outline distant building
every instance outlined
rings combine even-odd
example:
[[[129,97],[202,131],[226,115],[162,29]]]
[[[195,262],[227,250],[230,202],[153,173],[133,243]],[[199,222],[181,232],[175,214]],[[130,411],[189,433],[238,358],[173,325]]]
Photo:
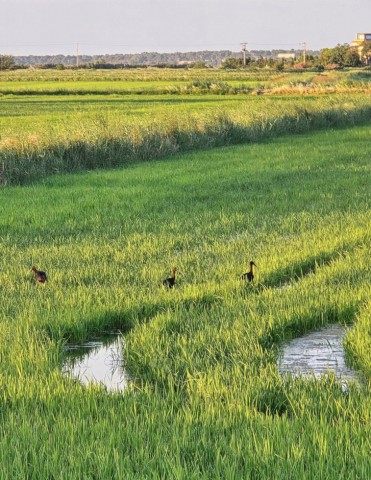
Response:
[[[285,59],[283,60],[295,59],[296,57],[295,53],[279,53],[277,56],[278,59]]]
[[[360,58],[363,63],[369,64],[371,60],[371,51],[367,52],[369,53],[364,52],[364,47],[369,44],[371,45],[371,33],[357,33],[357,37],[356,38],[351,44],[351,46],[355,48],[357,51]]]

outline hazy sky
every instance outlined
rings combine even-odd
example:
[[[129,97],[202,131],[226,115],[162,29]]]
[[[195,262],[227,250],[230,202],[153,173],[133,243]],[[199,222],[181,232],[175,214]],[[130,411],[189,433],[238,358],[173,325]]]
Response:
[[[298,48],[300,43],[306,41],[309,49],[317,49],[334,46],[338,43],[350,43],[358,32],[371,32],[371,0],[0,0],[0,54],[24,55],[33,54],[75,54],[78,41],[80,54],[131,53],[150,51],[167,52],[205,50],[228,50],[239,51],[241,42],[248,42],[247,49]]]

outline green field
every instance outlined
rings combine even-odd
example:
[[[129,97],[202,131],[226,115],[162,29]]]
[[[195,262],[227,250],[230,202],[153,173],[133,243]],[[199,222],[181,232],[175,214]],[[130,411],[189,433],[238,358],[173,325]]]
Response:
[[[141,97],[24,95],[0,97],[2,112],[0,157],[6,185],[0,189],[0,429],[0,479],[211,479],[370,479],[371,298],[370,123],[371,102],[366,93],[352,93],[320,96],[179,96],[176,112],[170,96]],[[330,376],[314,381],[280,378],[276,363],[281,342],[336,321],[349,327],[344,342],[348,363],[358,371],[361,381],[344,392],[339,381]],[[86,388],[61,373],[65,342],[82,342],[111,329],[119,329],[125,334],[124,366],[134,379],[125,394],[110,394],[97,385]],[[184,272],[173,291],[159,287],[174,265]],[[238,280],[252,258],[257,264],[255,286]],[[47,272],[50,279],[45,286],[34,284],[30,269],[33,264]],[[62,112],[72,121],[63,127]],[[79,169],[80,173],[48,174]],[[57,130],[57,141],[50,134]]]
[[[0,73],[0,185],[20,184],[54,173],[117,166],[140,160],[149,160],[188,150],[251,142],[284,134],[368,122],[371,117],[371,73],[367,70],[317,73],[313,72],[280,73],[272,72],[238,72],[199,70],[178,71],[155,69],[111,71],[45,71],[31,70]]]

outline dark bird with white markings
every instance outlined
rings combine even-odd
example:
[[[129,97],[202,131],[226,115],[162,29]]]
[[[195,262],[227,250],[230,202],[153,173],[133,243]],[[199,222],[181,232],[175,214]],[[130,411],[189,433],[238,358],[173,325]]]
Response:
[[[249,271],[243,274],[240,278],[242,280],[248,280],[249,282],[253,282],[254,280],[254,276],[253,269],[254,265],[256,268],[256,264],[252,261],[250,261],[249,266]]]

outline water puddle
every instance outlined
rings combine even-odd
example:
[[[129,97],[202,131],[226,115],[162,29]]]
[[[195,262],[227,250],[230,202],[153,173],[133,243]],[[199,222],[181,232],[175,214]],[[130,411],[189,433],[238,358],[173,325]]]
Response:
[[[92,341],[83,344],[73,345],[69,344],[65,346],[66,359],[62,368],[63,373],[78,380],[85,385],[92,383],[97,383],[106,387],[107,391],[122,391],[128,386],[129,377],[123,366],[124,337],[118,332],[106,334]]]
[[[281,356],[278,361],[278,369],[281,375],[287,374],[309,376],[314,376],[318,379],[321,375],[328,374],[330,370],[335,376],[341,380],[343,390],[347,390],[347,382],[358,380],[356,372],[346,366],[344,351],[342,345],[342,341],[345,334],[345,327],[338,324],[333,324],[323,329],[292,340],[283,344]]]

